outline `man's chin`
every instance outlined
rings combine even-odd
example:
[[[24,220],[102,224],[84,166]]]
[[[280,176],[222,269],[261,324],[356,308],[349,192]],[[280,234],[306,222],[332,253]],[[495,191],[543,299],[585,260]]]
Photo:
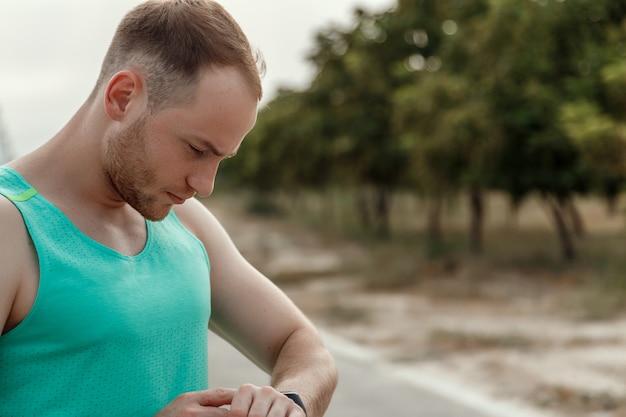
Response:
[[[158,208],[152,207],[139,207],[131,206],[148,221],[158,222],[164,220],[169,214],[172,208],[171,204],[170,206],[163,206]]]
[[[169,214],[171,210],[171,208],[166,211],[164,211],[157,213],[152,213],[148,215],[144,215],[144,218],[151,221],[155,222],[159,222],[165,219]]]
[[[152,217],[144,216],[145,220],[146,219],[153,222],[158,222],[162,221],[166,218],[169,213],[170,212],[166,213],[166,214],[158,216],[150,216]]]

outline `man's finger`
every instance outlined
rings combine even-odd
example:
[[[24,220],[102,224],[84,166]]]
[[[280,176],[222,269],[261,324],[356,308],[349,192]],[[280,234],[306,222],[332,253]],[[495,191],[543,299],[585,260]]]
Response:
[[[231,404],[236,391],[235,389],[223,388],[217,388],[195,392],[198,396],[197,401],[199,405],[205,406],[218,407]]]

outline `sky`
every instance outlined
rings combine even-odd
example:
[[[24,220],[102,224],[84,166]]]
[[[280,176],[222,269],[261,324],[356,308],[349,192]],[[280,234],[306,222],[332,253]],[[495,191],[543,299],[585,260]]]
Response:
[[[20,156],[33,150],[60,130],[87,98],[97,77],[102,59],[117,25],[125,13],[141,1],[137,0],[26,0],[14,1],[0,0],[0,126],[9,140],[14,156]],[[270,100],[279,87],[305,88],[313,75],[312,67],[306,62],[306,55],[314,47],[314,34],[332,24],[347,28],[354,22],[354,9],[359,6],[371,12],[385,11],[396,3],[391,0],[220,0],[221,4],[230,12],[239,23],[254,47],[259,49],[266,60],[267,72],[264,79],[265,101]]]

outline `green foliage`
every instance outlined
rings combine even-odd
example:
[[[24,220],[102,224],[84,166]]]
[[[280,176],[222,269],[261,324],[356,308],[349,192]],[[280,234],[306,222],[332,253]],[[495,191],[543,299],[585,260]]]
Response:
[[[373,15],[357,9],[354,13],[354,25],[348,28],[330,27],[319,31],[308,58],[317,72],[306,91],[283,91],[260,112],[258,123],[240,152],[237,163],[226,163],[226,175],[238,183],[265,191],[315,189],[339,186],[375,190],[378,196],[355,206],[367,227],[366,213],[377,213],[383,226],[388,223],[390,201],[385,197],[402,188],[437,200],[472,190],[502,190],[516,203],[535,193],[557,202],[552,211],[564,244],[572,238],[566,222],[559,219],[564,205],[576,195],[595,193],[613,201],[621,190],[625,179],[626,113],[626,3],[613,0],[398,0],[396,7],[383,13]]]

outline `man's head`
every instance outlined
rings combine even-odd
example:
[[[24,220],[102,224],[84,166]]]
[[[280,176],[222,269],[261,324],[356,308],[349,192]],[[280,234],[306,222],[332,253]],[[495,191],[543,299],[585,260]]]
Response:
[[[235,154],[256,120],[257,108],[262,94],[259,63],[239,26],[221,6],[211,0],[150,0],[128,13],[119,26],[104,61],[99,79],[91,99],[96,108],[102,107],[109,123],[103,123],[103,170],[116,194],[149,220],[159,220],[165,217],[173,205],[180,204],[194,195],[211,195],[217,168],[222,160]],[[96,102],[96,97],[102,97],[102,103]]]
[[[92,97],[119,71],[126,69],[136,69],[144,75],[150,111],[155,112],[169,106],[187,102],[193,98],[200,71],[223,67],[235,67],[248,82],[251,89],[260,101],[262,94],[260,75],[263,71],[264,65],[261,58],[253,52],[245,35],[237,23],[222,6],[212,0],[149,0],[130,11],[119,25],[104,60]]]

